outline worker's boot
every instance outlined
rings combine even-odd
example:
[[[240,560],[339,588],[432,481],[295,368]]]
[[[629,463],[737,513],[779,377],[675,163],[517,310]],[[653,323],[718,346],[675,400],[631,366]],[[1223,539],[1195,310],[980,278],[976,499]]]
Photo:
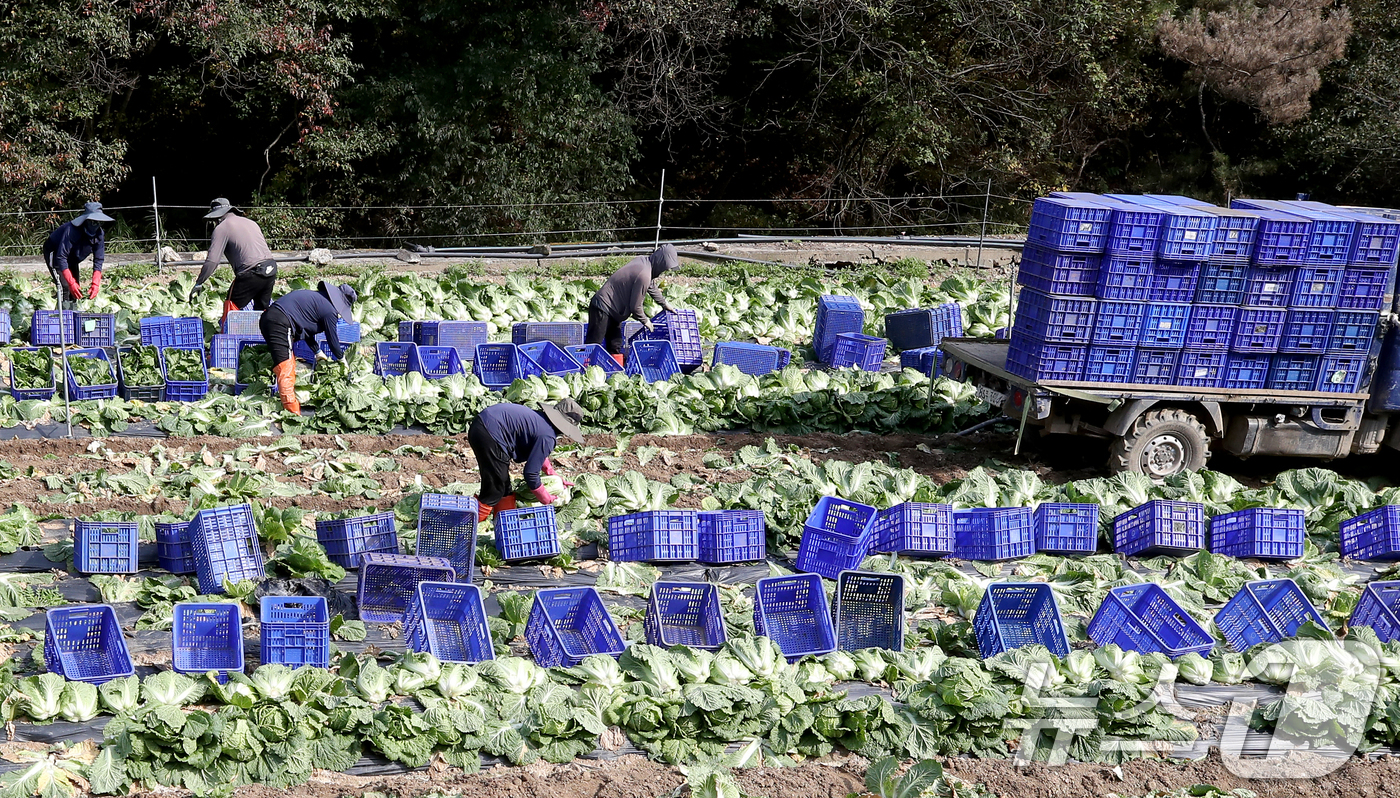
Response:
[[[495,505],[494,510],[498,512],[511,509],[516,509],[517,505],[515,494],[508,494],[500,501]]]
[[[273,371],[279,398],[285,410],[294,414],[300,414],[300,407],[296,392],[296,362],[293,357],[274,366]]]
[[[624,354],[613,354],[612,356],[615,360],[619,366],[625,366],[624,358]]]
[[[227,298],[224,303],[223,311],[220,322],[220,330],[224,330],[224,323],[227,317],[230,312],[240,310],[239,306]]]
[[[480,497],[477,497],[478,505],[478,523],[483,523],[490,517],[494,510],[494,506],[481,501]]]

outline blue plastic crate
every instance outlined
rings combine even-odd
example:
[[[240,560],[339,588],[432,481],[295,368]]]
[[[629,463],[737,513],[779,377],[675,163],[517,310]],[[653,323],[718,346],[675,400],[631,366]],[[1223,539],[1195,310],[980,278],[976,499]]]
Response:
[[[465,368],[459,354],[459,350],[453,347],[443,346],[419,345],[414,349],[412,359],[412,369],[430,380],[443,379],[453,375],[465,373]]]
[[[11,343],[13,329],[9,310],[5,309],[0,309],[0,343],[8,344]]]
[[[417,343],[417,335],[416,331],[418,322],[413,320],[403,320],[398,323],[398,333],[397,340],[400,342],[408,342]]]
[[[1214,622],[1233,651],[1242,652],[1259,643],[1276,643],[1292,637],[1303,623],[1312,621],[1324,630],[1328,627],[1301,589],[1290,579],[1249,581],[1214,617]]]
[[[220,334],[214,336],[211,340],[210,348],[209,367],[236,370],[238,353],[242,343],[246,341],[257,343],[263,343],[261,334],[249,336]]]
[[[1326,348],[1329,352],[1350,353],[1369,353],[1375,340],[1381,314],[1368,311],[1358,311],[1342,310],[1336,312],[1330,336]]]
[[[1157,204],[1139,202],[1139,197],[1111,195],[1094,197],[1094,201],[1112,208],[1108,229],[1105,250],[1115,254],[1154,254],[1159,247],[1162,228],[1166,218],[1167,209]]]
[[[1281,345],[1288,312],[1281,308],[1268,308],[1242,307],[1238,314],[1234,333],[1231,339],[1230,351],[1253,354],[1268,354],[1276,352]]]
[[[1291,299],[1295,274],[1297,269],[1293,267],[1279,268],[1251,265],[1246,276],[1243,305],[1254,307],[1267,307],[1280,308],[1288,306]]]
[[[399,553],[399,544],[393,512],[384,512],[343,519],[327,520],[318,520],[315,525],[317,539],[332,562],[345,568],[359,568],[364,553]]]
[[[1344,265],[1355,250],[1357,220],[1351,216],[1314,207],[1301,207],[1294,202],[1287,210],[1312,221],[1314,226],[1305,257],[1306,262],[1319,265]]]
[[[157,522],[153,523],[156,540],[158,563],[159,567],[173,574],[184,574],[195,573],[196,569],[192,545],[189,538],[188,530],[189,522]]]
[[[1315,389],[1321,356],[1314,355],[1280,354],[1272,356],[1269,375],[1266,381],[1266,389],[1271,390],[1298,391],[1310,391]]]
[[[410,372],[417,359],[416,355],[417,345],[412,342],[392,342],[384,341],[375,344],[375,358],[374,373],[384,377],[405,375]]]
[[[1372,627],[1381,643],[1388,643],[1400,637],[1400,581],[1376,581],[1366,585],[1347,625],[1352,628],[1363,626]]]
[[[1150,302],[1191,303],[1194,299],[1203,264],[1196,262],[1168,261],[1158,261],[1152,266],[1151,279],[1146,298]]]
[[[471,582],[473,578],[478,522],[478,503],[474,497],[449,494],[423,493],[418,516],[416,554],[444,558],[452,565],[458,581]]]
[[[1244,303],[1246,284],[1250,267],[1245,263],[1224,263],[1212,260],[1204,265],[1197,283],[1195,302],[1204,304],[1225,305],[1238,305]]]
[[[736,342],[718,342],[715,347],[712,357],[712,368],[717,368],[721,365],[733,365],[745,374],[760,376],[778,370],[779,350],[775,347]]]
[[[820,498],[805,523],[794,567],[799,571],[818,574],[834,580],[840,572],[857,568],[868,552],[872,543],[876,509],[871,506],[831,496],[825,496]]]
[[[230,673],[244,673],[244,648],[239,605],[235,603],[204,603],[184,602],[173,605],[172,646],[172,669],[178,673],[200,675],[213,671],[221,683],[226,682]]]
[[[386,623],[401,622],[418,583],[426,581],[455,581],[457,576],[451,563],[445,557],[376,552],[366,552],[361,555],[357,594],[357,604],[361,619],[369,622]]]
[[[692,510],[665,510],[633,513],[609,518],[607,524],[609,559],[620,562],[677,562],[696,561],[699,556],[697,513]]]
[[[464,364],[471,363],[475,356],[476,347],[489,341],[487,322],[451,320],[452,321],[428,321],[418,322],[413,329],[413,342],[421,345],[450,347],[456,349],[459,357]],[[581,333],[578,342],[582,342]],[[572,337],[564,339],[572,341]]]
[[[601,344],[585,344],[576,346],[567,347],[565,351],[586,369],[595,366],[599,367],[608,375],[623,373],[623,367]]]
[[[639,330],[629,341],[668,341],[671,345],[677,365],[682,372],[689,373],[699,368],[703,362],[702,344],[699,331],[698,313],[693,310],[662,311],[651,319],[653,329],[650,333],[643,329]]]
[[[1339,547],[1343,556],[1363,560],[1400,560],[1400,505],[1387,505],[1341,522],[1339,526]]]
[[[769,637],[792,663],[806,655],[818,656],[835,651],[836,644],[830,609],[820,575],[806,573],[758,579],[755,587],[754,608],[754,622],[757,635]]]
[[[846,333],[837,336],[830,364],[833,368],[854,367],[870,372],[880,372],[883,363],[886,343],[885,339],[856,333]]]
[[[1372,264],[1385,267],[1392,267],[1396,264],[1397,252],[1400,248],[1400,222],[1358,210],[1335,208],[1331,208],[1331,212],[1353,219],[1357,223],[1351,251],[1347,259],[1349,264]]]
[[[1005,368],[1013,374],[1037,381],[1075,381],[1081,379],[1084,372],[1088,346],[1044,342],[1013,329]]]
[[[1247,263],[1255,249],[1260,217],[1252,212],[1209,206],[1205,209],[1216,216],[1217,222],[1210,259],[1222,263]]]
[[[1212,256],[1218,217],[1203,209],[1179,206],[1169,211],[1162,227],[1157,253],[1161,258],[1186,261],[1203,261]]]
[[[244,504],[198,511],[190,522],[187,531],[193,552],[200,593],[205,595],[222,594],[224,580],[234,583],[245,580],[261,581],[265,578],[263,557],[250,505]]]
[[[955,542],[954,557],[958,559],[984,561],[998,561],[1028,556],[1036,553],[1032,510],[1024,507],[997,507],[954,510],[953,515]]]
[[[908,350],[900,353],[901,368],[913,368],[929,378],[941,376],[944,353],[940,347],[927,347],[915,350]]]
[[[1134,256],[1110,254],[1103,259],[1099,272],[1095,295],[1101,299],[1120,300],[1142,300],[1152,283],[1152,268],[1155,260],[1149,255]]]
[[[1295,215],[1274,210],[1245,208],[1232,201],[1231,208],[1242,208],[1259,217],[1257,226],[1255,247],[1251,257],[1254,263],[1268,265],[1296,265],[1304,262],[1313,231],[1313,225],[1311,221]]]
[[[898,652],[904,650],[905,619],[904,615],[905,593],[904,576],[892,573],[877,573],[848,570],[838,574],[833,610],[836,648],[843,651],[855,651],[874,648]]]
[[[1258,507],[1213,516],[1210,520],[1209,529],[1210,535],[1209,550],[1213,553],[1239,558],[1290,560],[1303,556],[1305,537],[1305,520],[1303,511],[1296,509]]]
[[[74,317],[75,332],[73,337],[78,347],[115,347],[115,314],[101,313],[75,312]],[[202,347],[202,322],[201,320],[200,339],[195,347]]]
[[[1026,245],[1017,273],[1017,283],[1049,294],[1092,297],[1095,293],[1102,256],[1084,253],[1061,253],[1040,246]]]
[[[1185,350],[1179,356],[1174,380],[1174,384],[1185,387],[1216,388],[1224,387],[1229,353],[1224,351],[1207,351]]]
[[[1043,645],[1056,657],[1068,657],[1069,647],[1058,605],[1050,585],[1043,583],[1000,583],[989,585],[984,593],[973,621],[973,627],[982,659],[986,659],[1006,651],[1030,645]]]
[[[115,610],[105,603],[56,607],[47,610],[43,657],[48,670],[69,680],[98,684],[132,675],[134,670]]]
[[[305,666],[323,668],[328,667],[330,643],[329,622],[326,598],[318,596],[264,596],[260,601],[260,660],[262,664],[281,664],[293,668]]]
[[[646,642],[651,645],[666,648],[681,646],[702,650],[717,650],[727,642],[724,618],[716,585],[700,582],[675,582],[657,581],[652,586],[645,613],[643,624]]]
[[[862,333],[864,326],[864,311],[859,303],[854,297],[833,295],[823,295],[818,298],[817,311],[813,337],[813,346],[819,362],[829,363],[836,336],[845,333]]]
[[[1144,317],[1143,330],[1138,342],[1140,347],[1175,349],[1185,346],[1186,332],[1191,319],[1192,306],[1188,304],[1168,303],[1149,303]]]
[[[560,553],[560,543],[557,531],[554,507],[546,505],[501,510],[495,514],[495,544],[502,558],[507,561],[518,561],[553,557]]]
[[[206,396],[209,390],[208,375],[202,357],[199,361],[200,369],[205,379],[198,381],[176,381],[170,379],[166,364],[166,349],[183,349],[179,347],[168,347],[161,349],[160,359],[162,374],[165,379],[165,397],[167,401],[191,402],[200,400]]]
[[[1131,383],[1135,373],[1137,349],[1131,346],[1116,347],[1100,346],[1091,346],[1088,351],[1085,369],[1082,379],[1087,382],[1110,383]]]
[[[512,325],[511,342],[517,345],[546,341],[551,342],[561,348],[582,345],[585,339],[584,323],[567,321],[559,322],[532,322],[519,322]]]
[[[1161,653],[1175,659],[1191,652],[1208,657],[1215,642],[1198,621],[1183,609],[1157,584],[1145,583],[1111,588],[1087,628],[1088,635],[1099,646],[1114,644],[1125,650],[1136,651],[1143,654]]]
[[[249,311],[239,310],[228,312],[223,319],[220,332],[225,335],[262,337],[260,325],[262,311]]]
[[[1200,350],[1227,350],[1233,336],[1239,311],[1237,307],[1226,305],[1197,304],[1192,309],[1185,336],[1185,348]]]
[[[1282,339],[1280,345],[1280,352],[1310,354],[1324,352],[1330,339],[1336,311],[1300,308],[1290,310],[1287,316]]]
[[[630,376],[641,376],[647,382],[665,382],[678,374],[680,370],[669,341],[659,340],[635,340],[630,345],[625,364],[625,373]]]
[[[18,401],[35,400],[46,401],[52,399],[56,391],[56,381],[53,377],[53,359],[51,351],[42,347],[15,347],[12,351],[40,351],[49,353],[50,363],[50,380],[47,387],[28,389],[15,388],[16,380],[13,358],[7,357],[9,373],[10,393],[13,398]]]
[[[1332,308],[1336,307],[1343,280],[1344,269],[1339,266],[1309,266],[1298,267],[1295,272],[1290,303],[1292,307],[1313,308]]]
[[[758,510],[724,510],[720,511],[701,511],[697,513],[697,534],[699,549],[699,560],[704,563],[719,564],[764,561],[766,545],[766,524],[763,512]]]
[[[1364,375],[1369,363],[1369,357],[1363,353],[1329,353],[1322,356],[1318,370],[1315,390],[1322,392],[1337,393],[1355,393],[1360,391]]]
[[[404,636],[407,647],[413,651],[429,653],[442,662],[475,663],[494,659],[494,651],[480,589],[476,585],[448,582],[425,581],[418,583],[405,615]]]
[[[105,350],[98,348],[72,349],[66,351],[63,363],[66,389],[70,399],[79,401],[83,400],[115,398],[118,385],[115,370]],[[74,379],[72,371],[68,364],[74,358],[86,358],[100,360],[107,364],[110,382],[92,386],[79,386]],[[167,395],[169,386],[167,382]]]
[[[1099,508],[1098,504],[1078,503],[1047,503],[1037,505],[1033,513],[1033,526],[1036,551],[1040,553],[1065,554],[1091,554],[1096,551],[1098,542]]]
[[[123,363],[123,358],[133,351],[133,347],[122,347],[117,350],[117,356],[113,361],[116,365],[118,385],[118,394],[123,400],[132,401],[159,402],[165,400],[165,387],[163,378],[158,378],[158,384],[149,386],[132,385],[128,380]]]
[[[1146,385],[1170,385],[1175,383],[1179,361],[1182,354],[1181,349],[1158,349],[1140,348],[1137,354],[1131,383]]]
[[[915,502],[904,502],[878,512],[873,526],[871,551],[896,554],[908,556],[934,557],[953,554],[955,547],[955,538],[952,505]]]
[[[518,346],[519,351],[534,362],[545,374],[558,375],[577,374],[583,371],[583,366],[564,350],[551,341],[539,341]]]
[[[473,370],[479,381],[485,386],[494,390],[499,390],[507,387],[516,380],[543,373],[534,362],[519,352],[516,344],[490,343],[477,346],[472,365]]]
[[[138,569],[138,524],[134,522],[105,522],[76,519],[74,528],[73,545],[73,560],[76,571],[83,574],[124,574],[135,573]]]
[[[1113,521],[1114,551],[1127,556],[1155,553],[1187,554],[1205,548],[1204,506],[1194,502],[1153,500],[1120,514]]]
[[[896,348],[906,350],[937,346],[947,337],[962,337],[964,333],[961,307],[954,303],[945,303],[934,308],[911,309],[885,315],[885,335]]]
[[[1099,253],[1104,251],[1108,242],[1108,232],[1112,208],[1099,202],[1059,198],[1038,198],[1033,204],[1027,241],[1059,252],[1078,252]]]
[[[1094,345],[1125,346],[1136,346],[1142,335],[1142,330],[1148,307],[1147,303],[1131,301],[1105,301],[1098,302],[1098,309],[1091,340]]]
[[[1087,343],[1090,339],[1094,328],[1096,305],[1095,299],[1053,296],[1028,288],[1023,288],[1020,292],[1013,329],[1051,343]]]
[[[169,334],[169,327],[174,319],[170,316],[152,316],[139,319],[139,332],[142,345],[159,347],[167,345]]]
[[[1245,390],[1262,390],[1266,383],[1271,359],[1271,355],[1251,355],[1231,352],[1227,361],[1223,387],[1228,389]]]
[[[1387,309],[1386,296],[1391,287],[1395,271],[1394,267],[1373,267],[1349,266],[1343,270],[1342,285],[1338,297],[1337,307],[1343,309],[1379,311]]]
[[[597,654],[618,655],[626,648],[621,634],[594,587],[573,587],[541,590],[536,593],[526,628],[526,639],[537,664],[542,667],[573,667],[589,656]]]
[[[34,346],[55,346],[76,344],[74,321],[74,311],[68,310],[59,311],[53,310],[34,310],[31,318],[30,341]]]

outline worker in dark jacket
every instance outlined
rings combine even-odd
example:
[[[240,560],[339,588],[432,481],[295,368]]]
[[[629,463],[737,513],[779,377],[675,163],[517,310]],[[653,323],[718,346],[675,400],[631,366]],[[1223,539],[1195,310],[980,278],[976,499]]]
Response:
[[[518,404],[502,403],[488,406],[473,420],[466,436],[480,467],[482,483],[477,499],[479,521],[484,521],[495,511],[512,509],[517,505],[511,489],[510,466],[512,462],[523,463],[525,484],[541,504],[554,504],[555,498],[542,484],[541,473],[553,476],[555,472],[549,457],[556,445],[557,434],[561,433],[581,444],[585,442],[579,426],[582,420],[582,407],[572,399],[566,398],[552,405],[544,403],[538,411]]]
[[[104,213],[100,202],[87,202],[84,207],[83,213],[52,231],[43,245],[42,252],[47,266],[55,281],[65,288],[69,298],[73,300],[82,299],[84,295],[79,283],[79,264],[91,254],[93,261],[93,272],[86,298],[95,300],[100,289],[105,258],[105,233],[101,223],[114,221],[112,217]]]
[[[272,356],[273,376],[282,405],[288,412],[301,413],[296,393],[296,372],[293,346],[296,341],[307,341],[314,351],[320,353],[314,336],[323,333],[334,360],[342,359],[344,352],[338,336],[337,321],[352,321],[352,306],[358,295],[350,285],[336,285],[321,281],[316,290],[305,289],[292,291],[273,301],[260,317],[260,330]]]
[[[222,259],[226,256],[231,266],[234,278],[225,299],[221,324],[229,312],[243,308],[251,302],[255,310],[265,311],[271,304],[278,268],[258,223],[247,218],[225,198],[217,198],[211,204],[211,209],[204,219],[221,219],[215,227],[205,260],[189,296],[191,303],[204,290],[206,281],[213,275]]]
[[[604,343],[608,352],[614,355],[623,355],[625,344],[621,325],[630,317],[640,320],[646,330],[651,331],[652,325],[644,310],[644,299],[649,294],[667,312],[673,311],[655,281],[663,274],[677,266],[678,258],[674,245],[665,244],[650,255],[636,257],[617,271],[606,281],[591,301],[588,312],[587,343]]]

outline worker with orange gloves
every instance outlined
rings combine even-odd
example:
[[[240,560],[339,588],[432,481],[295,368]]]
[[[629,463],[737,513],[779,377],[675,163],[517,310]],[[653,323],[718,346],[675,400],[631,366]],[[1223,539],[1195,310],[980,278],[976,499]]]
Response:
[[[555,471],[549,457],[556,445],[559,432],[580,444],[585,443],[581,428],[583,408],[572,399],[565,398],[554,404],[545,404],[537,411],[519,404],[503,403],[488,406],[473,420],[466,436],[479,465],[482,479],[481,490],[477,497],[479,521],[485,521],[493,512],[516,508],[516,499],[511,490],[510,467],[512,462],[524,463],[524,482],[541,504],[553,504],[556,498],[542,485],[541,472],[554,477]]]
[[[273,377],[281,403],[288,412],[300,414],[300,406],[296,394],[296,367],[293,350],[296,341],[307,341],[314,351],[319,351],[316,334],[323,333],[333,359],[340,360],[344,354],[337,330],[338,321],[352,321],[352,307],[358,296],[350,285],[337,285],[321,281],[316,290],[304,289],[289,292],[270,304],[260,318],[260,330],[271,354],[273,363]]]
[[[85,297],[78,280],[79,264],[91,254],[93,262],[93,272],[86,299],[94,299],[99,295],[105,258],[105,232],[101,224],[115,220],[104,212],[99,202],[87,202],[81,215],[51,231],[41,250],[50,273],[63,289],[70,300],[79,300]]]
[[[247,218],[225,198],[217,198],[211,204],[211,209],[204,219],[220,219],[214,230],[205,260],[189,296],[189,301],[194,302],[226,254],[234,274],[234,279],[226,296],[221,321],[232,311],[239,310],[251,302],[255,310],[264,311],[270,306],[278,271],[277,264],[257,223]]]

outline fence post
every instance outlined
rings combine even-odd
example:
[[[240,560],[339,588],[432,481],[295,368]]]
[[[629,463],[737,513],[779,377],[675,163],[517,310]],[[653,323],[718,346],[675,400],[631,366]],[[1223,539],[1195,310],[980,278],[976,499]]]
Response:
[[[664,191],[665,169],[661,169],[659,197],[658,195],[658,208],[654,248],[659,248],[659,239],[661,234],[662,222],[662,211],[664,204]]]
[[[155,243],[155,264],[159,274],[163,274],[162,248],[160,223],[159,216],[156,177],[152,176],[152,190],[153,200],[152,205],[154,217]]]
[[[991,182],[990,177],[987,182],[987,187],[984,199],[984,212],[981,224],[981,229],[979,235],[979,242],[976,266],[980,269],[985,232],[989,213]]]

